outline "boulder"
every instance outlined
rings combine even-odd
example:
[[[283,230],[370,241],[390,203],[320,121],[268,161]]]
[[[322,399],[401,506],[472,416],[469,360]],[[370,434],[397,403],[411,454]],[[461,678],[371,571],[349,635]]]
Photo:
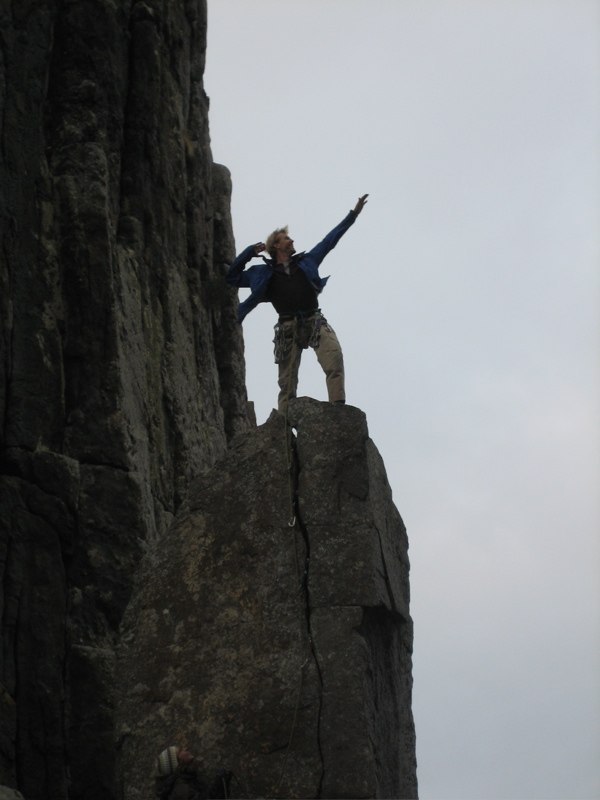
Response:
[[[155,757],[168,745],[187,746],[196,754],[207,778],[221,768],[233,771],[239,796],[283,797],[417,797],[415,739],[411,707],[412,622],[409,615],[407,538],[403,522],[393,503],[383,464],[369,435],[362,411],[302,398],[291,402],[288,422],[275,411],[265,424],[234,441],[226,455],[192,483],[189,497],[168,534],[152,545],[141,566],[140,577],[124,619],[118,665],[118,727],[121,783],[125,800],[140,800],[150,795]]]

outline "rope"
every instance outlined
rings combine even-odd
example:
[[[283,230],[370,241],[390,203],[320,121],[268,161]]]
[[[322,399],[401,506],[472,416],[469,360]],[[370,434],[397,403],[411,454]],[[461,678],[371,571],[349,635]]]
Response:
[[[301,700],[303,677],[303,669],[308,661],[308,657],[301,666],[297,696],[289,738],[284,757],[279,780],[275,789],[275,794],[278,794],[285,775],[285,772],[293,738],[297,724],[298,713]]]
[[[297,324],[296,317],[293,322],[291,344],[290,363],[288,367],[288,379],[285,398],[285,407],[284,422],[285,420],[284,432],[286,443],[286,457],[288,472],[289,502],[290,506],[290,519],[287,526],[294,528],[296,524],[295,493],[292,477],[292,466],[293,468],[291,441],[291,432],[289,428],[288,416],[289,412],[289,403],[293,372],[291,365],[292,360],[295,355],[295,350],[298,346],[296,342]]]
[[[298,523],[294,482],[292,478],[293,474],[292,437],[288,413],[293,370],[289,368],[289,374],[285,397],[284,428],[289,491],[290,519],[287,526],[293,530],[294,540],[294,552],[298,585],[298,591],[302,593],[307,574],[307,566],[303,571],[300,564],[296,536],[296,530]],[[307,655],[300,668],[297,694],[288,741],[285,752],[278,782],[274,794],[278,795],[284,779],[293,740],[297,726],[299,710],[302,696],[303,679],[304,668],[312,657],[315,663],[319,680],[322,686],[322,677],[314,644],[309,628],[306,635]],[[318,310],[319,316],[315,323],[308,345],[315,348],[319,346],[320,332],[321,325],[328,323]],[[298,329],[298,317],[293,318],[290,364],[294,355],[294,349],[301,347],[297,341]],[[300,635],[303,640],[303,626],[300,631]]]
[[[299,590],[301,592],[303,579],[299,559],[295,531],[297,523],[295,489],[293,480],[292,437],[288,414],[290,394],[293,372],[291,368],[296,349],[298,345],[296,341],[297,329],[297,318],[294,318],[292,330],[290,360],[288,381],[285,398],[284,429],[288,477],[290,512],[290,520],[287,524],[293,531],[294,554]],[[308,656],[300,667],[297,693],[289,736],[278,782],[275,791],[276,796],[279,792],[284,778],[293,739],[296,729],[299,709],[301,701],[303,681],[303,671],[308,661]],[[302,629],[299,634],[302,636]]]

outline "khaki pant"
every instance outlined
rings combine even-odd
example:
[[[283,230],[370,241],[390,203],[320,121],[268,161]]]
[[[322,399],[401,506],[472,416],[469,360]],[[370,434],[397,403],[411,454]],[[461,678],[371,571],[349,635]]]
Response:
[[[283,340],[278,363],[279,370],[278,381],[279,389],[278,408],[281,413],[286,413],[288,400],[296,397],[299,369],[303,349],[310,347],[314,349],[319,363],[325,373],[329,402],[345,402],[345,388],[343,356],[340,344],[334,330],[327,322],[325,318],[319,314],[303,320],[288,320],[279,323],[280,331]]]

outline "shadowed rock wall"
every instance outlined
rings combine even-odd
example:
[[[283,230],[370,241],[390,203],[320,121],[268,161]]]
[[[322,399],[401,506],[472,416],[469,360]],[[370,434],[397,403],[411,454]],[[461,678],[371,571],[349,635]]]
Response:
[[[361,411],[302,401],[292,404],[293,443],[278,415],[256,432],[245,395],[242,334],[235,320],[235,296],[223,283],[224,262],[233,257],[229,172],[211,161],[207,99],[202,86],[206,40],[206,4],[199,0],[23,0],[0,3],[0,753],[0,784],[18,788],[27,800],[113,800],[146,784],[156,751],[173,740],[185,740],[215,766],[232,766],[250,793],[268,796],[415,797],[414,736],[410,706],[412,628],[408,611],[408,568],[405,533]],[[128,613],[118,679],[116,673],[120,626],[141,561],[142,580]],[[179,511],[193,479],[197,479],[183,511]]]
[[[266,424],[235,441],[227,455],[193,483],[189,497],[168,535],[152,546],[143,563],[138,584],[125,617],[118,673],[118,728],[123,798],[141,800],[150,796],[155,756],[169,744],[187,745],[199,756],[208,777],[218,768],[232,769],[239,780],[233,796],[301,798],[412,798],[417,796],[414,729],[411,708],[412,621],[409,615],[408,546],[404,525],[393,503],[382,460],[369,437],[363,412],[303,398],[290,403],[289,421],[296,433],[292,439],[283,417],[274,412]]]
[[[40,0],[0,3],[0,621],[0,783],[18,787],[28,800],[75,798],[110,800],[115,794],[113,707],[114,648],[136,567],[146,542],[155,540],[171,523],[192,477],[224,454],[229,438],[249,427],[241,334],[234,317],[234,296],[224,287],[222,262],[233,255],[227,170],[212,163],[208,130],[208,101],[202,86],[206,40],[205,0]]]

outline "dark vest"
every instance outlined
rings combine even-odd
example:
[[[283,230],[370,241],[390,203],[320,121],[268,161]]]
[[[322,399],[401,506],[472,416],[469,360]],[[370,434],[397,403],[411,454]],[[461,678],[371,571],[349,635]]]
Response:
[[[289,266],[289,275],[283,265],[278,265],[273,268],[273,273],[268,285],[265,299],[273,305],[278,314],[283,315],[316,310],[318,306],[316,290],[312,286],[303,271],[292,261]]]

